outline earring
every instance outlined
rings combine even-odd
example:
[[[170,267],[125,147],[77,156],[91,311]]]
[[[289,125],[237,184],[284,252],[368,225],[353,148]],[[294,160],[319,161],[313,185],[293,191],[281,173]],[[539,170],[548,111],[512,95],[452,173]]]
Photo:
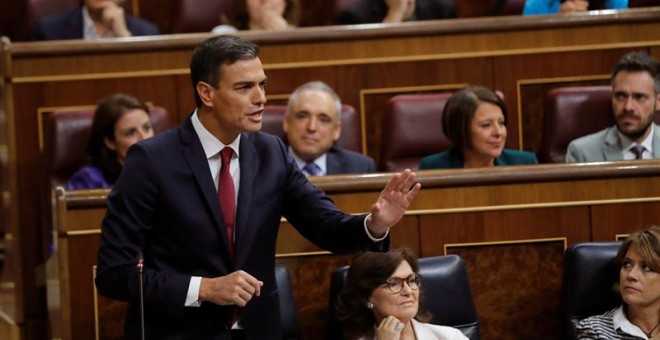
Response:
[[[367,301],[366,306],[368,309],[373,309],[374,307],[373,303],[369,302],[368,303]]]

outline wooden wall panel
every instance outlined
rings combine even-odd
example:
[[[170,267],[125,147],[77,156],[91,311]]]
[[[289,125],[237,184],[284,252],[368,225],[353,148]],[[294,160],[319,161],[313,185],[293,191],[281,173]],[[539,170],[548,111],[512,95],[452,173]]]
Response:
[[[484,339],[560,339],[562,335],[562,320],[559,316],[563,266],[562,266],[565,247],[564,239],[554,240],[524,241],[499,244],[482,244],[460,245],[448,247],[448,253],[456,254],[462,257],[466,264],[470,286],[479,317],[481,336]]]
[[[395,26],[339,27],[308,28],[276,33],[258,32],[242,32],[238,34],[261,44],[264,65],[272,83],[268,90],[274,101],[281,100],[300,82],[318,77],[331,83],[345,102],[371,116],[370,107],[382,112],[383,95],[368,90],[404,88],[401,92],[410,92],[409,87],[481,83],[504,91],[508,107],[522,118],[527,113],[520,111],[527,99],[521,97],[520,85],[525,81],[608,74],[613,64],[624,52],[635,49],[649,49],[657,58],[660,41],[660,9],[644,9],[598,15],[543,18],[517,17],[407,23]],[[17,245],[14,249],[22,262],[14,274],[20,295],[12,308],[19,311],[21,323],[28,332],[41,339],[45,333],[45,288],[39,277],[43,276],[43,264],[49,254],[49,219],[47,213],[35,214],[48,206],[48,192],[40,173],[38,109],[51,106],[88,105],[109,92],[120,90],[132,92],[185,118],[193,108],[193,98],[188,76],[188,64],[192,49],[210,34],[191,34],[93,42],[69,41],[33,43],[2,43],[3,110],[7,114],[5,133],[7,140],[11,215],[16,217],[9,227]],[[525,134],[530,141],[539,133],[533,130],[540,120],[516,118],[508,133],[513,136]],[[365,126],[373,157],[379,154],[377,141],[380,124]],[[518,147],[523,141],[513,140],[506,145]],[[469,202],[471,198],[466,196],[461,202]],[[439,201],[423,194],[433,202]],[[558,196],[572,196],[568,192]]]
[[[591,215],[592,223],[595,227],[591,236],[594,241],[612,241],[617,240],[617,235],[628,234],[634,231],[642,229],[652,225],[660,225],[660,202],[649,202],[647,203],[611,204],[595,206],[591,208]],[[653,190],[660,191],[660,187],[654,187]]]
[[[402,221],[391,230],[391,247],[407,246],[422,257],[457,253],[465,259],[484,338],[537,338],[549,335],[551,339],[560,334],[559,297],[563,251],[567,244],[592,240],[592,235],[626,233],[631,230],[619,223],[608,224],[604,221],[624,221],[627,213],[640,214],[651,211],[641,222],[659,220],[660,200],[657,196],[659,181],[658,161],[581,165],[568,164],[488,169],[424,171],[417,175],[424,188]],[[86,329],[86,335],[93,331],[93,327],[77,314],[95,314],[81,311],[94,307],[87,301],[94,301],[93,284],[89,273],[94,265],[99,225],[104,213],[107,190],[65,192],[59,196],[58,231],[60,276],[50,278],[49,282],[68,286],[60,291],[62,304],[51,306],[63,310],[61,320]],[[280,230],[277,246],[277,261],[287,267],[291,273],[302,330],[309,339],[323,338],[326,328],[329,281],[330,274],[335,268],[349,263],[350,256],[339,256],[321,252],[284,223]],[[313,182],[328,192],[341,209],[354,213],[367,212],[389,175],[331,176],[314,178]],[[97,298],[99,329],[104,338],[116,338],[124,307],[112,301]],[[78,313],[66,312],[68,300]],[[520,320],[533,320],[521,325]],[[78,297],[68,297],[74,291]]]
[[[567,239],[569,243],[588,241],[590,237],[589,207],[584,207],[536,208],[505,210],[449,213],[445,214],[435,214],[420,217],[420,233],[422,256],[431,256],[444,255],[447,244],[477,242],[496,242],[512,240],[542,239],[562,237]]]
[[[523,54],[495,58],[494,67],[496,83],[495,87],[501,90],[506,94],[515,94],[515,96],[504,96],[512,119],[508,124],[509,133],[523,138],[517,141],[509,139],[506,145],[521,147],[526,150],[537,151],[540,140],[543,114],[543,94],[531,90],[527,92],[527,86],[542,83],[551,83],[555,86],[569,85],[573,81],[578,81],[582,79],[597,76],[607,79],[609,74],[619,58],[634,48],[627,49],[611,49],[595,51],[591,50],[577,51],[560,51],[543,53]],[[520,136],[515,132],[522,130]]]

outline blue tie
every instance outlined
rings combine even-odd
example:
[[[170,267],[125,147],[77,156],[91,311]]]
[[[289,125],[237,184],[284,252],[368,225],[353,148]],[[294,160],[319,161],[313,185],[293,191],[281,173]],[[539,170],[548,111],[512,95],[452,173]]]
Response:
[[[308,163],[307,162],[303,168],[303,170],[310,176],[316,176],[320,175],[320,171],[321,173],[319,166],[312,162]]]

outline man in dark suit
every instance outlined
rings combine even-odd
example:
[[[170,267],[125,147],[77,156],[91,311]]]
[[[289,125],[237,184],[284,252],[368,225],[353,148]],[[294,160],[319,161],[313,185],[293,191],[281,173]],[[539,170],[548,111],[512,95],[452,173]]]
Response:
[[[114,37],[122,37],[155,35],[159,34],[158,27],[144,20],[125,14],[120,4],[124,0],[84,0],[83,6],[62,14],[47,17],[37,20],[32,33],[32,40],[55,40],[78,39],[94,39]]]
[[[274,136],[260,132],[264,107],[266,78],[256,45],[238,37],[223,35],[209,39],[196,48],[192,57],[190,70],[197,108],[180,126],[134,145],[129,150],[122,173],[108,198],[108,212],[102,223],[96,283],[99,292],[106,297],[128,301],[130,306],[125,325],[125,338],[137,338],[140,329],[139,306],[139,272],[136,266],[136,253],[144,253],[144,297],[146,338],[154,339],[282,339],[278,296],[274,272],[276,239],[281,217],[285,217],[302,235],[322,248],[335,252],[349,252],[361,249],[385,250],[388,246],[388,229],[399,221],[420,188],[420,184],[414,184],[415,174],[408,170],[391,177],[367,216],[342,214],[325,194],[309,182],[290,157],[282,141]]]
[[[435,20],[440,19],[455,18],[457,14],[456,6],[453,0],[360,0],[352,6],[347,9],[342,11],[339,15],[339,23],[344,24],[393,23],[408,21]]]
[[[375,161],[370,157],[334,146],[334,142],[340,137],[341,131],[340,117],[342,104],[337,94],[325,83],[318,81],[312,81],[299,86],[291,95],[288,102],[286,115],[283,121],[283,126],[289,146],[289,151],[297,164],[307,176],[312,176],[355,173],[367,173],[376,171]]]

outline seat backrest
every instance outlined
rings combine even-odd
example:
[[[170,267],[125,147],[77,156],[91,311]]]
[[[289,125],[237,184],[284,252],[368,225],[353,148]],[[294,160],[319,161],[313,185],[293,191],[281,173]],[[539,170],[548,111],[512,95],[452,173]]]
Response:
[[[174,23],[172,26],[172,33],[183,33],[210,32],[216,26],[221,24],[221,17],[223,14],[228,15],[232,10],[233,0],[179,0],[179,6]]]
[[[660,1],[656,0],[629,0],[629,8],[642,7],[651,7],[660,6]]]
[[[496,15],[522,15],[525,3],[526,0],[504,0],[505,4],[504,5],[499,13],[496,13]]]
[[[286,267],[276,264],[275,269],[275,276],[278,289],[278,295],[280,302],[280,313],[283,335],[283,339],[301,339],[301,335],[296,305],[290,275]]]
[[[468,282],[467,271],[463,260],[457,255],[442,256],[422,258],[418,260],[422,282],[423,296],[420,306],[421,310],[428,311],[433,315],[429,323],[454,327],[458,329],[470,339],[475,340],[480,339],[478,318]],[[330,285],[329,308],[329,318],[327,339],[341,339],[341,328],[335,316],[335,307],[339,294],[345,285],[349,266],[344,266],[337,269],[332,275]]]
[[[552,89],[546,93],[544,108],[544,116],[540,148],[538,155],[541,163],[565,163],[565,156],[568,145],[572,140],[601,130],[611,126],[615,123],[611,103],[611,86],[585,86],[583,87],[564,87]]]
[[[563,299],[562,303],[565,311],[565,323],[567,339],[575,339],[575,327],[579,321],[590,316],[601,314],[620,305],[621,301],[619,297],[612,289],[614,283],[618,281],[618,269],[615,262],[616,254],[622,242],[589,242],[573,244],[567,249],[564,260],[563,293]]]
[[[71,175],[87,163],[86,153],[95,108],[55,111],[50,114],[46,122],[44,152],[49,182],[50,186],[65,185]],[[150,107],[150,116],[156,134],[174,126],[174,122],[163,107]]]
[[[449,149],[453,143],[442,132],[442,112],[448,99],[453,95],[450,91],[445,93],[400,95],[393,97],[389,100],[385,114],[383,128],[381,154],[381,170],[386,171],[399,171],[407,168],[416,169],[420,161],[423,157]]]
[[[336,146],[357,152],[362,154],[362,135],[361,120],[359,115],[351,105],[343,104],[341,116],[341,133],[340,137],[336,142]],[[262,131],[278,136],[286,143],[286,136],[282,127],[282,121],[287,109],[286,105],[266,105],[264,109],[262,124]]]

